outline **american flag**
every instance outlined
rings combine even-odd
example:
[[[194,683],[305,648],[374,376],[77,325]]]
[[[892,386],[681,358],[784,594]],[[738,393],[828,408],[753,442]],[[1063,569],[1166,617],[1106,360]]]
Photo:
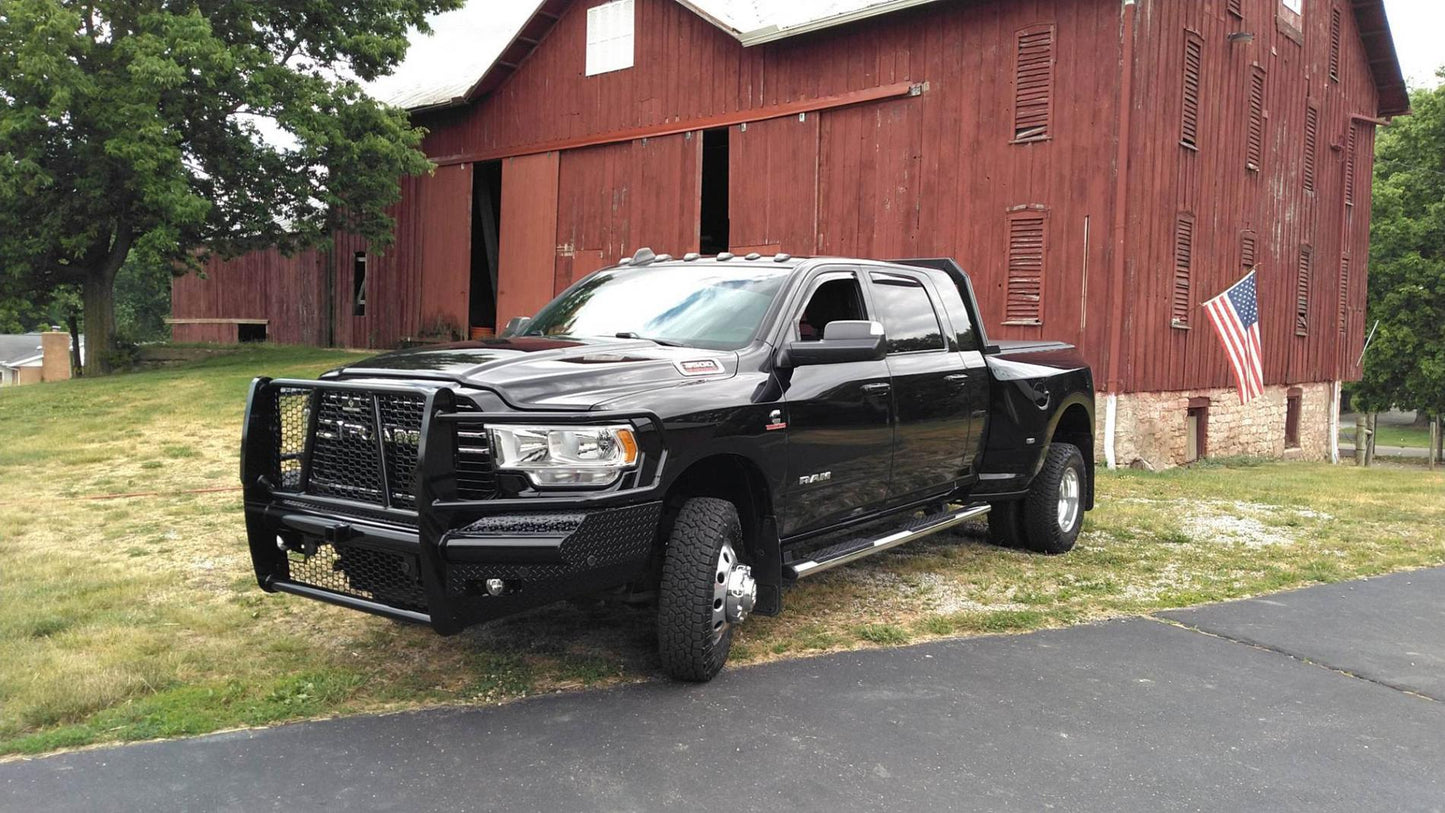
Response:
[[[1237,380],[1241,403],[1246,403],[1263,393],[1262,355],[1259,325],[1255,269],[1226,291],[1205,303],[1204,307],[1227,352]]]

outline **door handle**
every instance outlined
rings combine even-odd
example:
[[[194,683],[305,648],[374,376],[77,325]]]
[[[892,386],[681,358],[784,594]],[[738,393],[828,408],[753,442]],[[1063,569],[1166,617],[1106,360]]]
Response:
[[[869,395],[879,395],[887,393],[891,390],[891,384],[883,382],[864,384],[861,388],[863,392]]]
[[[951,383],[961,383],[966,382],[969,378],[969,374],[965,373],[958,373],[945,376],[944,381]]]

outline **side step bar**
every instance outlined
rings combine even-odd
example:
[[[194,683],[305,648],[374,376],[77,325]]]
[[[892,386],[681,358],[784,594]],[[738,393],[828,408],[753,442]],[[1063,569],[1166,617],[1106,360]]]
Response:
[[[814,553],[814,559],[785,565],[785,576],[790,575],[795,579],[817,574],[838,566],[893,548],[906,542],[926,536],[987,514],[991,507],[987,504],[974,504],[951,511],[922,518],[909,527],[874,540],[851,540]]]

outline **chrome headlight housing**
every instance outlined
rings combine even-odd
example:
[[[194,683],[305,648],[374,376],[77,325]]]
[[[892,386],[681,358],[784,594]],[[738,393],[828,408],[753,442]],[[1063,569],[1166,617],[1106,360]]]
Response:
[[[496,467],[500,470],[524,473],[537,487],[603,487],[616,482],[623,472],[634,467],[638,460],[638,447],[632,427],[628,425],[572,426],[496,425],[489,428]]]

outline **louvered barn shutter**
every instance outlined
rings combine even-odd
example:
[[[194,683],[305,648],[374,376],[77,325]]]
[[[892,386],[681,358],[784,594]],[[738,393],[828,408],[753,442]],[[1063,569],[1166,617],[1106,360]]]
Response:
[[[1194,235],[1194,220],[1190,214],[1179,214],[1176,223],[1174,254],[1174,271],[1172,295],[1171,325],[1185,327],[1189,325],[1191,294],[1192,255]]]
[[[1051,25],[1027,28],[1017,33],[1014,114],[1014,140],[1018,141],[1044,138],[1050,135],[1054,65],[1055,28]]]
[[[1008,217],[1008,273],[1006,299],[1006,322],[1012,324],[1041,324],[1046,228],[1044,212],[1035,210],[1011,212]]]

